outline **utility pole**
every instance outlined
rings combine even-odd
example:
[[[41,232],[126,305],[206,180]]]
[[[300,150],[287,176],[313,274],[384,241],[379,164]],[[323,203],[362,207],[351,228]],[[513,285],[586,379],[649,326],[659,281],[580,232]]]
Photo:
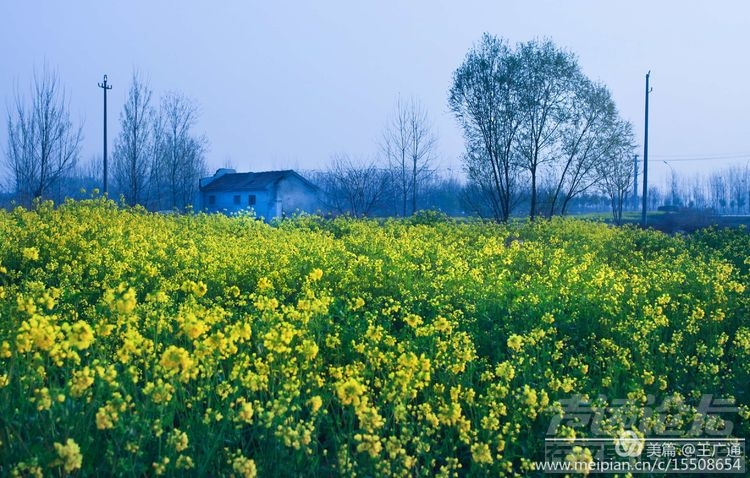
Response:
[[[105,74],[103,78],[103,83],[98,83],[98,86],[103,89],[104,97],[103,140],[103,194],[106,196],[108,192],[108,185],[107,154],[107,90],[111,90],[112,86],[107,84],[107,75]]]
[[[648,121],[649,95],[652,90],[649,86],[650,70],[646,74],[645,106],[645,122],[644,145],[644,156],[643,179],[643,193],[642,216],[642,227],[646,228],[647,221],[646,217],[647,209],[647,193],[648,183],[647,179],[648,173]]]
[[[639,155],[635,153],[634,158],[633,190],[633,194],[632,205],[633,209],[637,211],[638,205],[638,159]]]

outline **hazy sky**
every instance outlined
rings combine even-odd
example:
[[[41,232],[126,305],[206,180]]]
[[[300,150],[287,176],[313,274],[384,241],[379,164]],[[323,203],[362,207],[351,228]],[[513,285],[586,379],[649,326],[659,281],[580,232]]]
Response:
[[[194,99],[202,108],[198,130],[209,138],[208,164],[211,170],[230,162],[242,171],[278,168],[316,168],[325,166],[332,154],[343,152],[363,157],[376,155],[380,136],[398,95],[418,97],[426,107],[439,137],[440,168],[458,170],[464,145],[461,132],[446,103],[454,71],[484,31],[515,42],[546,37],[576,54],[585,74],[608,85],[623,117],[633,122],[639,143],[643,139],[645,73],[651,69],[649,155],[653,177],[659,179],[669,171],[664,159],[679,173],[734,164],[745,167],[750,157],[750,2],[742,1],[397,1],[141,1],[67,1],[1,0],[0,5],[0,90],[3,119],[0,140],[6,146],[6,108],[17,88],[26,93],[35,68],[39,71],[45,62],[57,70],[69,96],[72,119],[84,121],[83,159],[87,161],[102,150],[102,90],[96,86],[105,73],[114,88],[108,94],[110,151],[119,126],[119,115],[135,68],[148,80],[156,98],[173,89]]]

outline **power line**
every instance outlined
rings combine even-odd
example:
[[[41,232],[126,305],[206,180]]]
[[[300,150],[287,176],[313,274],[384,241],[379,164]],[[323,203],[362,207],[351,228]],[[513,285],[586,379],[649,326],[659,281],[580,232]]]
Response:
[[[669,162],[686,161],[698,161],[721,160],[746,159],[750,158],[750,152],[746,153],[724,154],[713,154],[691,155],[652,155],[652,158]]]

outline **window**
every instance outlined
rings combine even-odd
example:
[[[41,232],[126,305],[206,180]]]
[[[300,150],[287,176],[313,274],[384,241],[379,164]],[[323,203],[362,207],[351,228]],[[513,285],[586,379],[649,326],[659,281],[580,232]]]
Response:
[[[208,200],[209,205],[214,206],[216,203],[216,196],[214,195],[209,195]]]
[[[239,195],[234,195],[233,199],[233,203],[236,205],[240,205],[241,203],[241,196]]]
[[[249,195],[248,196],[248,206],[254,206],[256,203],[256,195],[251,195],[253,194]]]

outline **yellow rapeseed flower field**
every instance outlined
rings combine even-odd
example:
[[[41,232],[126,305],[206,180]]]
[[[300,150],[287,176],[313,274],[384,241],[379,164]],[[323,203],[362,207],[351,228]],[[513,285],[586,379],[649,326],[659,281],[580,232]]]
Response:
[[[521,476],[536,473],[533,462],[544,459],[544,438],[618,437],[636,427],[641,437],[676,429],[697,436],[722,433],[742,438],[750,433],[750,236],[744,231],[706,231],[683,237],[569,219],[502,225],[422,217],[385,221],[300,217],[268,225],[249,216],[161,215],[121,206],[102,198],[0,213],[0,476],[398,476]],[[594,427],[561,414],[575,396],[607,416]],[[737,407],[723,413],[704,414],[706,395]],[[583,463],[593,459],[588,448],[575,448],[563,459]],[[668,424],[645,411],[660,408],[671,415]],[[622,405],[612,412],[613,399]]]

